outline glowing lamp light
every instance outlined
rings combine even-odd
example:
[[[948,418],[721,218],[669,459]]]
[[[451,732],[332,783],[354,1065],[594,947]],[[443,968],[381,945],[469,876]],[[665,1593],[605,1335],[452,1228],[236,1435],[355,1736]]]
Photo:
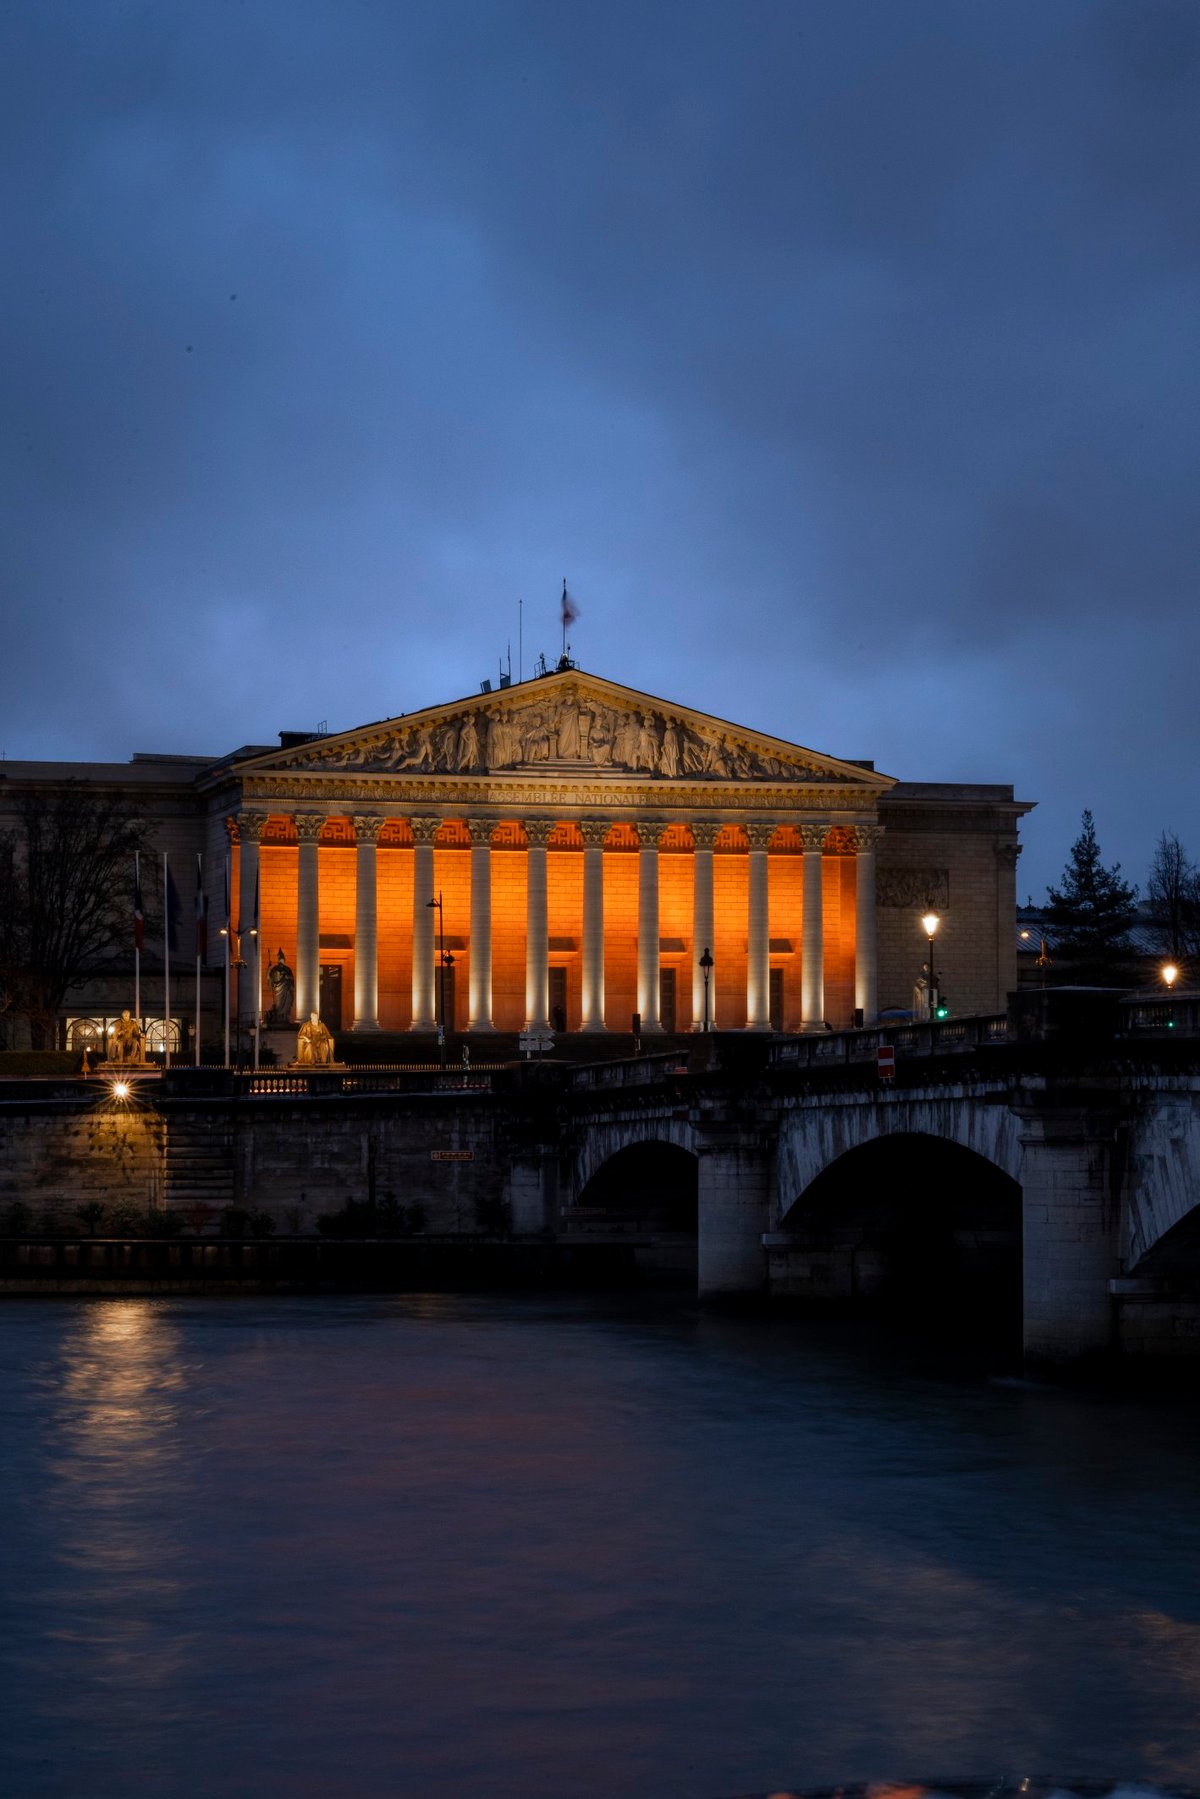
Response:
[[[1161,969],[1161,978],[1169,990],[1173,987],[1179,975],[1179,968],[1172,963],[1168,963]]]
[[[130,1087],[128,1083],[124,1081],[117,1081],[113,1083],[112,1091],[113,1098],[118,1101],[126,1101],[129,1097],[130,1091]]]
[[[940,924],[940,915],[930,912],[922,917],[921,923],[927,937],[934,938]]]

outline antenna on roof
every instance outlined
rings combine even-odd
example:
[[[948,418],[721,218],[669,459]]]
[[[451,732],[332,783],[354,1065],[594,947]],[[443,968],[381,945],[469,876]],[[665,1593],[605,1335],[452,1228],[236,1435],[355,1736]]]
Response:
[[[519,598],[518,603],[519,622],[518,629],[519,654],[518,659],[518,682],[523,681],[523,599]]]

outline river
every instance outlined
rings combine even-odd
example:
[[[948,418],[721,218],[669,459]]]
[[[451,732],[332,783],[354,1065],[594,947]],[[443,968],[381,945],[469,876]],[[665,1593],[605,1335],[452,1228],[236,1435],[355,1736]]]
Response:
[[[998,1379],[938,1343],[906,1344],[874,1327],[711,1318],[674,1299],[393,1297],[389,1298],[13,1301],[0,1308],[0,1793],[25,1795],[442,1796],[702,1798],[879,1777],[1120,1776],[1200,1783],[1200,1411],[1191,1399],[1072,1394]]]

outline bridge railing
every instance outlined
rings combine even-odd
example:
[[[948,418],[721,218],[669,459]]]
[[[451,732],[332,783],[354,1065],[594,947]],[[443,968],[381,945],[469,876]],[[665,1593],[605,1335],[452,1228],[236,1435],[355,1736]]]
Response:
[[[907,1057],[971,1052],[983,1046],[1009,1042],[1009,1022],[1007,1013],[994,1013],[939,1021],[883,1025],[845,1032],[820,1032],[782,1039],[771,1046],[768,1059],[773,1066],[827,1067],[831,1065],[874,1061],[880,1048],[891,1047]]]
[[[688,1072],[688,1057],[686,1052],[673,1051],[648,1054],[636,1058],[586,1064],[570,1070],[570,1085],[576,1089],[607,1089],[618,1086],[622,1087],[655,1085],[675,1071]]]

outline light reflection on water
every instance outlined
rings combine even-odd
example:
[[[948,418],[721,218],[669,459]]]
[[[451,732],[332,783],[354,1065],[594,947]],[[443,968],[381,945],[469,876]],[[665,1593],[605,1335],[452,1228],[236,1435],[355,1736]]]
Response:
[[[41,1302],[0,1307],[0,1793],[9,1794],[512,1795],[717,1795],[876,1777],[1035,1772],[1200,1784],[1200,1446],[1191,1402],[1106,1399],[998,1385],[863,1330],[699,1318],[679,1304],[441,1299]]]

